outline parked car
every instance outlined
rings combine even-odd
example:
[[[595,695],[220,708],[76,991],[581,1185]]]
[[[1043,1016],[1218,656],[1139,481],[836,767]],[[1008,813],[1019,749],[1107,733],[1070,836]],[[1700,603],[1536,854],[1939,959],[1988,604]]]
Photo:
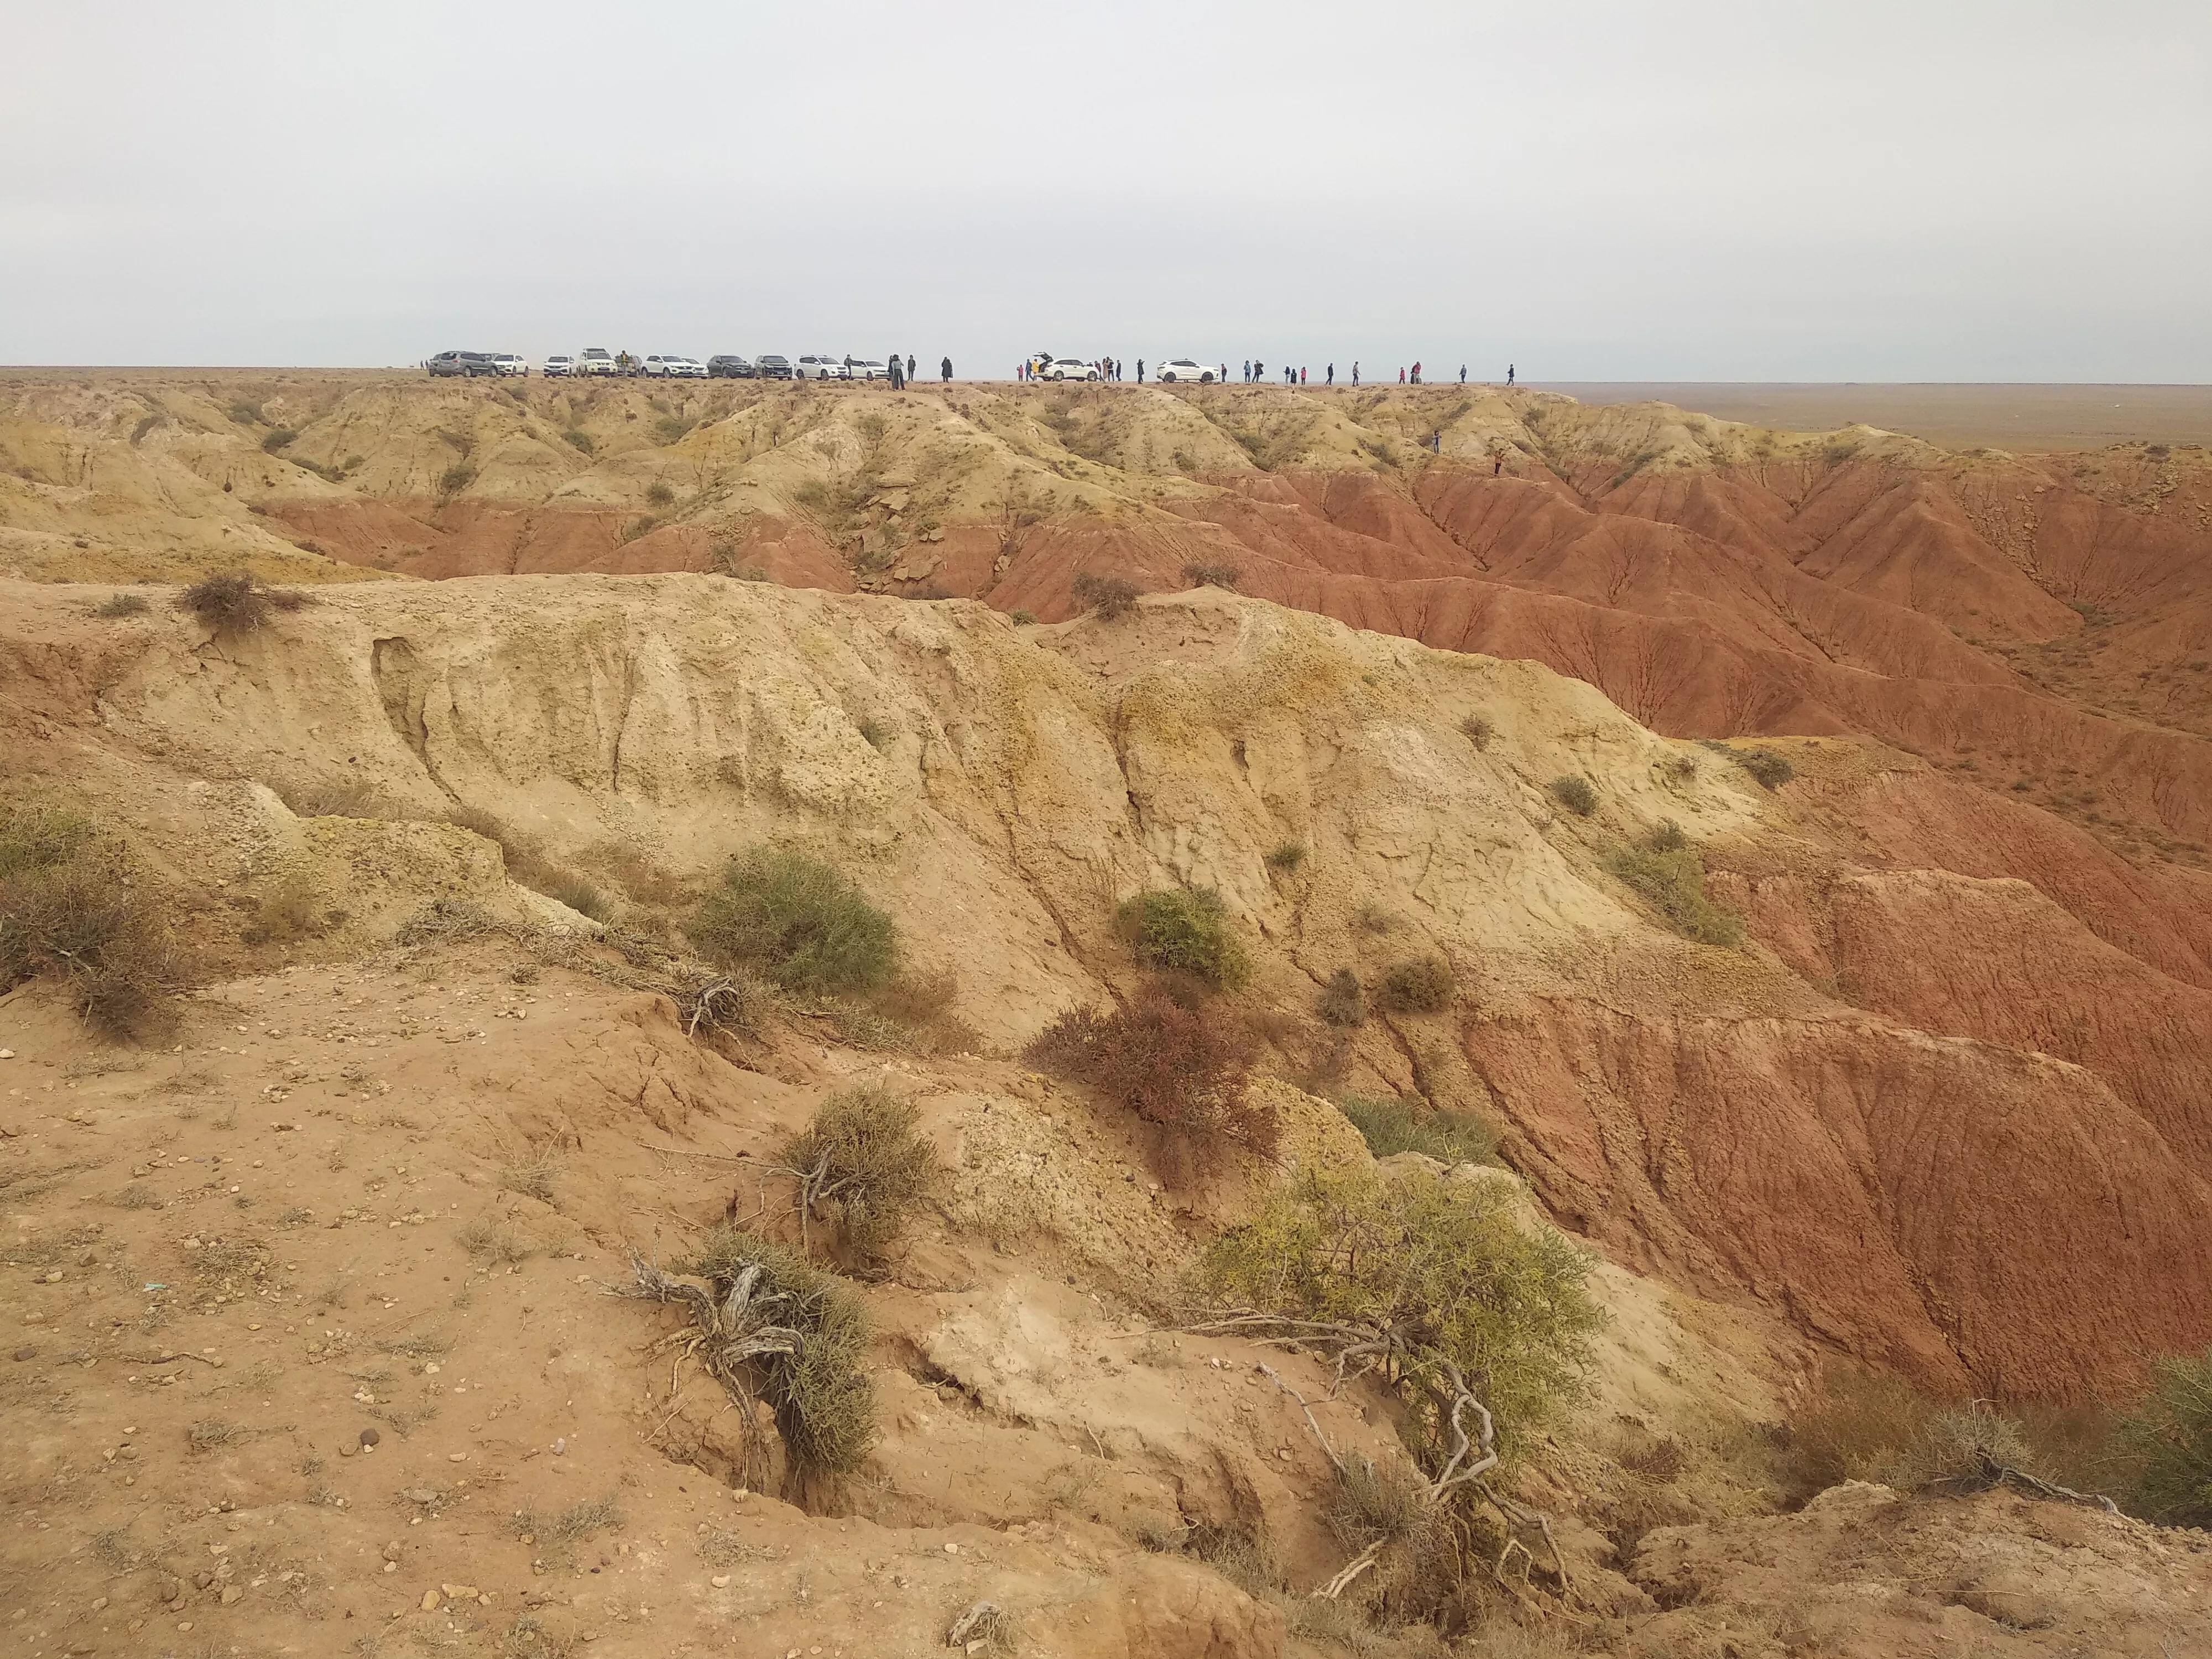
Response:
[[[798,378],[813,380],[845,379],[851,377],[842,359],[826,355],[804,355],[798,360],[796,369]]]
[[[517,355],[509,353],[490,354],[490,360],[497,374],[512,377],[527,377],[529,371],[527,361]]]
[[[618,367],[613,356],[603,348],[586,348],[576,361],[574,373],[580,375],[591,376],[594,375],[612,376],[617,374]]]
[[[428,372],[432,377],[472,377],[497,374],[491,358],[485,353],[461,350],[450,350],[438,354],[428,361]]]
[[[1099,377],[1096,367],[1082,361],[1059,357],[1052,361],[1042,371],[1041,377],[1055,382],[1071,379],[1096,381]]]
[[[757,360],[756,371],[758,378],[784,380],[794,378],[796,371],[788,359],[779,354],[763,354]]]
[[[872,360],[859,360],[848,357],[844,363],[848,377],[855,380],[870,380],[889,378],[889,371],[884,362]]]
[[[708,378],[756,378],[755,366],[742,356],[721,354],[711,356],[705,366]]]
[[[1156,377],[1162,382],[1194,381],[1203,384],[1212,384],[1217,379],[1216,368],[1187,359],[1176,359],[1159,363]]]
[[[572,376],[575,372],[575,362],[574,358],[567,355],[556,354],[549,356],[543,366],[542,372],[546,377]]]

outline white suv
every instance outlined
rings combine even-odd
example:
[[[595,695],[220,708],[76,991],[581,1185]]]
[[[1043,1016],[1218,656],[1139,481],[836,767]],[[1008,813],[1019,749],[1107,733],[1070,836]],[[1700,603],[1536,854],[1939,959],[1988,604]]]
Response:
[[[585,376],[615,376],[619,370],[613,356],[603,348],[588,348],[584,349],[576,362],[574,371],[576,374]]]
[[[640,368],[639,374],[649,378],[706,378],[706,367],[696,360],[679,355],[647,355]]]
[[[804,355],[798,360],[795,367],[798,378],[805,380],[850,379],[851,372],[841,359],[827,355]]]

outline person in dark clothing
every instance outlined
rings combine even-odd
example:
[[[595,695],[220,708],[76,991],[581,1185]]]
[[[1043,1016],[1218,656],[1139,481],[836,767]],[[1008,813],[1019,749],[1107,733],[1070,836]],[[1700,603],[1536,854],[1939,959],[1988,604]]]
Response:
[[[1502,456],[1493,456],[1493,477],[1499,476],[1502,472]]]
[[[1255,362],[1255,367],[1254,380],[1257,381],[1264,378],[1264,363]]]
[[[1325,385],[1333,386],[1334,379],[1334,366],[1333,362],[1327,366]]]
[[[1466,364],[1462,363],[1459,372],[1459,383],[1463,386],[1467,381],[1468,369]]]
[[[1506,385],[1510,388],[1514,386],[1516,378],[1516,371],[1514,364],[1509,363],[1509,369]]]
[[[1433,453],[1440,453],[1441,441],[1441,429],[1432,432],[1431,447]]]
[[[1137,362],[1137,383],[1142,386],[1145,377],[1145,361],[1139,358]]]
[[[943,381],[949,384],[952,377],[952,366],[948,355],[941,362],[941,377]]]
[[[1360,384],[1359,365],[1356,359],[1352,370],[1352,385],[1356,387]]]
[[[906,377],[908,380],[913,378],[915,367],[915,359],[910,352],[906,358]]]

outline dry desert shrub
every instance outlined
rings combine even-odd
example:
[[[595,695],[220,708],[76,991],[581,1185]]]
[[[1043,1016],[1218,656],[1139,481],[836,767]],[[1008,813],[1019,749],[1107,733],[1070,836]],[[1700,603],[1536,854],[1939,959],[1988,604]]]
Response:
[[[1893,1483],[1911,1491],[1947,1490],[1954,1492],[1980,1490],[1999,1484],[2010,1472],[2028,1471],[2034,1459],[2020,1425],[1982,1401],[1938,1411],[1923,1421],[1920,1429],[1895,1461],[1892,1473]]]
[[[793,1199],[801,1220],[802,1239],[825,1205],[836,1205],[842,1241],[861,1262],[876,1262],[898,1234],[914,1207],[940,1182],[945,1170],[933,1146],[917,1128],[919,1115],[914,1103],[878,1085],[865,1085],[825,1099],[805,1129],[783,1143],[777,1156],[799,1184]]]
[[[874,991],[890,981],[902,957],[897,927],[890,916],[872,905],[848,878],[827,864],[792,849],[761,845],[732,859],[720,885],[699,905],[685,931],[711,961],[756,968],[786,989],[805,994]]]
[[[1197,586],[1215,586],[1231,592],[1237,591],[1243,577],[1241,567],[1224,562],[1191,562],[1182,567],[1182,575],[1186,580]]]
[[[1205,1164],[1212,1164],[1232,1146],[1272,1158],[1280,1129],[1273,1109],[1248,1097],[1246,1087],[1255,1059],[1250,1036],[1233,1024],[1182,1007],[1158,989],[1148,989],[1125,1007],[1106,1013],[1083,1007],[1063,1013],[1032,1042],[1026,1053],[1034,1064],[1068,1079],[1085,1083],[1176,1136]]]
[[[2133,1464],[2130,1507],[2136,1513],[2165,1525],[2212,1528],[2212,1347],[2203,1352],[2167,1355],[2154,1362],[2153,1384],[2146,1396],[2119,1419],[2119,1440]]]
[[[145,614],[151,609],[149,602],[143,595],[129,592],[114,594],[94,610],[93,616],[104,619],[117,619]]]
[[[1090,572],[1078,573],[1071,585],[1071,593],[1079,605],[1103,620],[1116,620],[1133,612],[1142,590],[1123,577],[1099,575]]]
[[[1784,755],[1773,750],[1758,748],[1737,750],[1720,744],[1721,751],[1729,754],[1758,782],[1769,790],[1777,789],[1795,777],[1794,766]]]
[[[1370,1169],[1346,1172],[1308,1171],[1273,1192],[1253,1219],[1219,1236],[1203,1257],[1200,1284],[1212,1304],[1279,1317],[1387,1334],[1393,1358],[1389,1376],[1411,1413],[1405,1432],[1418,1455],[1442,1462],[1447,1428],[1439,1409],[1451,1396],[1438,1367],[1455,1365],[1496,1416],[1500,1447],[1517,1450],[1583,1391],[1595,1336],[1606,1318],[1587,1288],[1590,1261],[1551,1227],[1523,1229],[1507,1185],[1415,1172],[1391,1177]]]
[[[866,1307],[850,1285],[785,1247],[726,1225],[709,1235],[684,1271],[708,1281],[710,1291],[700,1292],[641,1267],[639,1293],[690,1304],[704,1336],[702,1356],[719,1378],[769,1403],[793,1466],[804,1475],[840,1475],[857,1468],[875,1438],[873,1391],[866,1364],[871,1334]]]
[[[306,595],[292,589],[269,587],[246,571],[212,574],[183,590],[175,604],[217,634],[255,631],[266,625],[276,612],[297,611],[310,602]]]
[[[430,901],[399,927],[395,935],[396,942],[409,946],[459,942],[498,930],[500,925],[484,908],[465,899],[435,898]]]
[[[149,1038],[162,1034],[174,1023],[174,991],[184,977],[184,961],[169,920],[172,905],[119,840],[82,817],[46,805],[0,806],[0,992],[45,972],[65,980],[82,1018],[97,1030],[123,1038]]]
[[[1213,888],[1149,889],[1134,896],[1118,907],[1115,918],[1139,962],[1149,967],[1187,975],[1216,989],[1234,990],[1249,979],[1250,960],[1231,928],[1225,905]]]
[[[1486,750],[1495,735],[1495,728],[1492,721],[1481,714],[1475,714],[1468,715],[1461,723],[1460,729],[1479,751]]]
[[[1387,1012],[1401,1014],[1438,1013],[1449,1006],[1455,988],[1451,967],[1440,957],[1430,956],[1401,960],[1387,968],[1376,988],[1376,1000]]]
[[[1600,803],[1595,790],[1589,781],[1577,774],[1557,776],[1550,784],[1550,793],[1563,807],[1580,817],[1589,817],[1596,811]]]
[[[1367,1019],[1366,996],[1356,974],[1349,968],[1339,968],[1329,976],[1320,994],[1317,1008],[1322,1018],[1331,1026],[1347,1029],[1363,1026]]]

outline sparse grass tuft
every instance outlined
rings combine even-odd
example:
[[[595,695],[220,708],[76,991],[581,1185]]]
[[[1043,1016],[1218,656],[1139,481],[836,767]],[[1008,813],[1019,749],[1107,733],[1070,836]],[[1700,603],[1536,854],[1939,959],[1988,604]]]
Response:
[[[1225,907],[1215,889],[1185,888],[1146,890],[1125,901],[1117,909],[1116,919],[1139,962],[1151,967],[1187,974],[1217,989],[1234,990],[1249,979],[1250,959],[1231,929]]]
[[[1078,604],[1103,620],[1116,620],[1133,612],[1141,592],[1133,583],[1121,576],[1103,576],[1088,571],[1077,574],[1071,585],[1071,592]]]
[[[1696,942],[1730,949],[1741,942],[1745,926],[1741,916],[1714,904],[1705,893],[1703,859],[1672,820],[1667,820],[1648,837],[1644,848],[1616,848],[1606,856],[1605,867],[1649,903],[1674,931]]]
[[[1479,751],[1485,750],[1496,734],[1496,727],[1486,716],[1477,714],[1468,715],[1461,722],[1460,729]]]
[[[663,482],[657,481],[647,488],[645,497],[648,504],[657,509],[664,509],[672,505],[675,500],[675,492],[669,485]]]
[[[508,1519],[508,1529],[513,1537],[530,1539],[549,1565],[564,1566],[572,1564],[578,1547],[602,1530],[619,1530],[626,1522],[617,1498],[610,1494],[599,1498],[580,1500],[561,1510],[547,1513],[526,1510],[514,1511]]]
[[[1472,1114],[1420,1109],[1402,1098],[1346,1096],[1338,1103],[1346,1117],[1358,1128],[1373,1156],[1379,1159],[1407,1152],[1417,1152],[1449,1165],[1468,1163],[1496,1164],[1496,1135],[1488,1124]]]
[[[550,1204],[554,1199],[553,1177],[561,1167],[561,1160],[549,1146],[534,1149],[526,1156],[501,1166],[497,1181],[501,1189],[516,1193]]]
[[[1024,609],[1018,609],[1010,613],[1010,619],[1016,626],[1030,626],[1036,623],[1036,618],[1033,611]]]
[[[1451,968],[1441,957],[1432,956],[1404,959],[1386,969],[1376,988],[1376,1002],[1387,1012],[1401,1014],[1420,1014],[1441,1012],[1450,1006],[1455,987]]]
[[[702,951],[718,963],[755,966],[786,989],[806,994],[876,990],[890,981],[902,957],[898,930],[890,916],[872,905],[849,879],[829,865],[793,849],[763,845],[733,858],[720,884],[699,906],[685,931]]]
[[[536,1253],[535,1246],[514,1225],[489,1216],[480,1216],[465,1224],[456,1235],[456,1241],[471,1256],[486,1266],[507,1266],[525,1261]]]
[[[267,624],[275,612],[297,611],[310,602],[307,596],[294,590],[268,587],[248,572],[238,571],[210,575],[182,590],[175,604],[218,634],[256,631]]]
[[[112,596],[94,610],[93,616],[103,619],[118,619],[145,614],[152,608],[144,596],[133,592],[121,592]]]
[[[1578,816],[1589,817],[1596,811],[1600,803],[1596,792],[1588,780],[1577,775],[1561,775],[1554,779],[1550,785],[1550,793],[1561,806]]]
[[[1286,841],[1279,844],[1265,855],[1265,862],[1272,871],[1285,874],[1293,872],[1302,866],[1307,856],[1307,848],[1304,842],[1294,841]]]
[[[192,1451],[203,1453],[234,1443],[243,1436],[238,1425],[222,1419],[202,1419],[192,1424],[188,1430],[188,1441]]]

